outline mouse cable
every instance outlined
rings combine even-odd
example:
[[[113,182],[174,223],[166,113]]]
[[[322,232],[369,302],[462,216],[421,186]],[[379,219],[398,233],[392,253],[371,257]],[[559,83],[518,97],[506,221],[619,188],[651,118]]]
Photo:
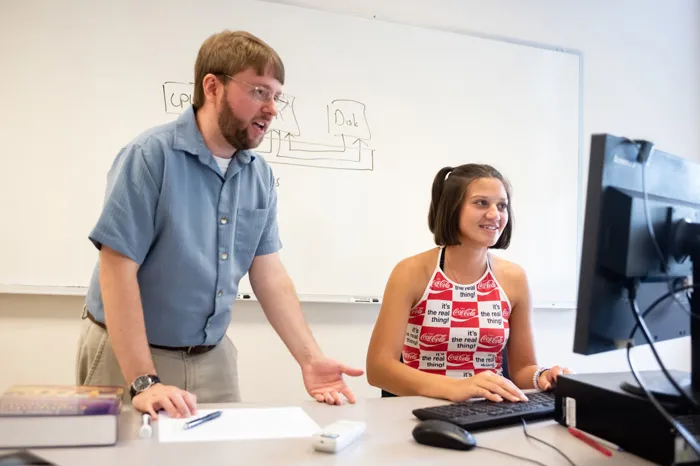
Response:
[[[541,439],[533,436],[528,433],[526,427],[526,422],[524,418],[521,418],[522,425],[523,429],[523,433],[525,434],[526,438],[534,440],[539,442],[555,450],[565,458],[572,466],[576,466],[574,462],[562,451],[556,447]]]
[[[523,457],[513,454],[509,453],[499,450],[487,447],[477,445],[475,448],[489,451],[505,455],[514,458],[524,461],[536,464],[542,466],[547,466],[547,465],[538,461],[528,458]]]
[[[537,441],[553,449],[563,456],[572,466],[576,466],[576,464],[564,453],[556,447],[538,438],[531,435],[527,432],[525,419],[521,418],[523,432],[527,438]],[[480,448],[486,450],[498,453],[505,455],[542,466],[546,466],[545,464],[535,460],[528,458],[523,457],[502,451],[486,447],[478,446],[475,448]]]

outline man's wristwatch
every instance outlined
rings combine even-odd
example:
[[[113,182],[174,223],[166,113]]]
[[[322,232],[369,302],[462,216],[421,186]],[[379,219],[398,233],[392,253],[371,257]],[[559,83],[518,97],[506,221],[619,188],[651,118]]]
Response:
[[[144,391],[149,388],[153,385],[161,382],[157,375],[143,375],[136,378],[132,383],[130,387],[130,394],[132,399],[138,394]]]

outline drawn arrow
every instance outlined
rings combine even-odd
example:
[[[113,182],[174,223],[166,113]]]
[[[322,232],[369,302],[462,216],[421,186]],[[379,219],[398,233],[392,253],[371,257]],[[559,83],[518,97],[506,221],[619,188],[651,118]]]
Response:
[[[362,151],[363,145],[367,153],[369,151],[369,156],[370,170],[373,170],[374,166],[374,159],[373,157],[374,149],[368,149],[368,144],[363,140],[358,138],[350,145],[354,146],[356,145],[358,149],[358,162],[362,162]]]
[[[358,150],[358,155],[360,159],[361,157],[362,147],[368,148],[368,144],[366,142],[359,138],[358,138],[353,141],[351,145],[353,146],[357,146]]]
[[[323,152],[327,153],[330,152],[345,152],[347,148],[346,145],[345,137],[341,135],[342,143],[343,141],[342,147],[338,146],[333,146],[325,144],[319,143],[315,143],[303,141],[297,141],[306,146],[317,146],[317,148],[310,149],[306,148],[294,148],[292,143],[296,136],[292,134],[288,133],[282,138],[287,139],[288,143],[288,147],[290,152]]]

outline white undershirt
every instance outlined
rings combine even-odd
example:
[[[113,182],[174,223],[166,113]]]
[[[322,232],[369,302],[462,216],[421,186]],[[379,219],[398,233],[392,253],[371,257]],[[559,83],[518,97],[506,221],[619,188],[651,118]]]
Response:
[[[225,176],[228,167],[232,159],[230,158],[223,158],[216,156],[214,156],[216,162],[220,169],[223,175],[224,174]]]

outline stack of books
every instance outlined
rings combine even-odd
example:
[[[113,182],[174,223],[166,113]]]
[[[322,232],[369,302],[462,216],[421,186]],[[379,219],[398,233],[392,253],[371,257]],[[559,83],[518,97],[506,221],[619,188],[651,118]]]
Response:
[[[117,441],[119,416],[122,406],[123,387],[113,386],[61,386],[39,385],[14,385],[0,397],[0,448],[56,447],[77,446],[93,446],[114,445]]]

